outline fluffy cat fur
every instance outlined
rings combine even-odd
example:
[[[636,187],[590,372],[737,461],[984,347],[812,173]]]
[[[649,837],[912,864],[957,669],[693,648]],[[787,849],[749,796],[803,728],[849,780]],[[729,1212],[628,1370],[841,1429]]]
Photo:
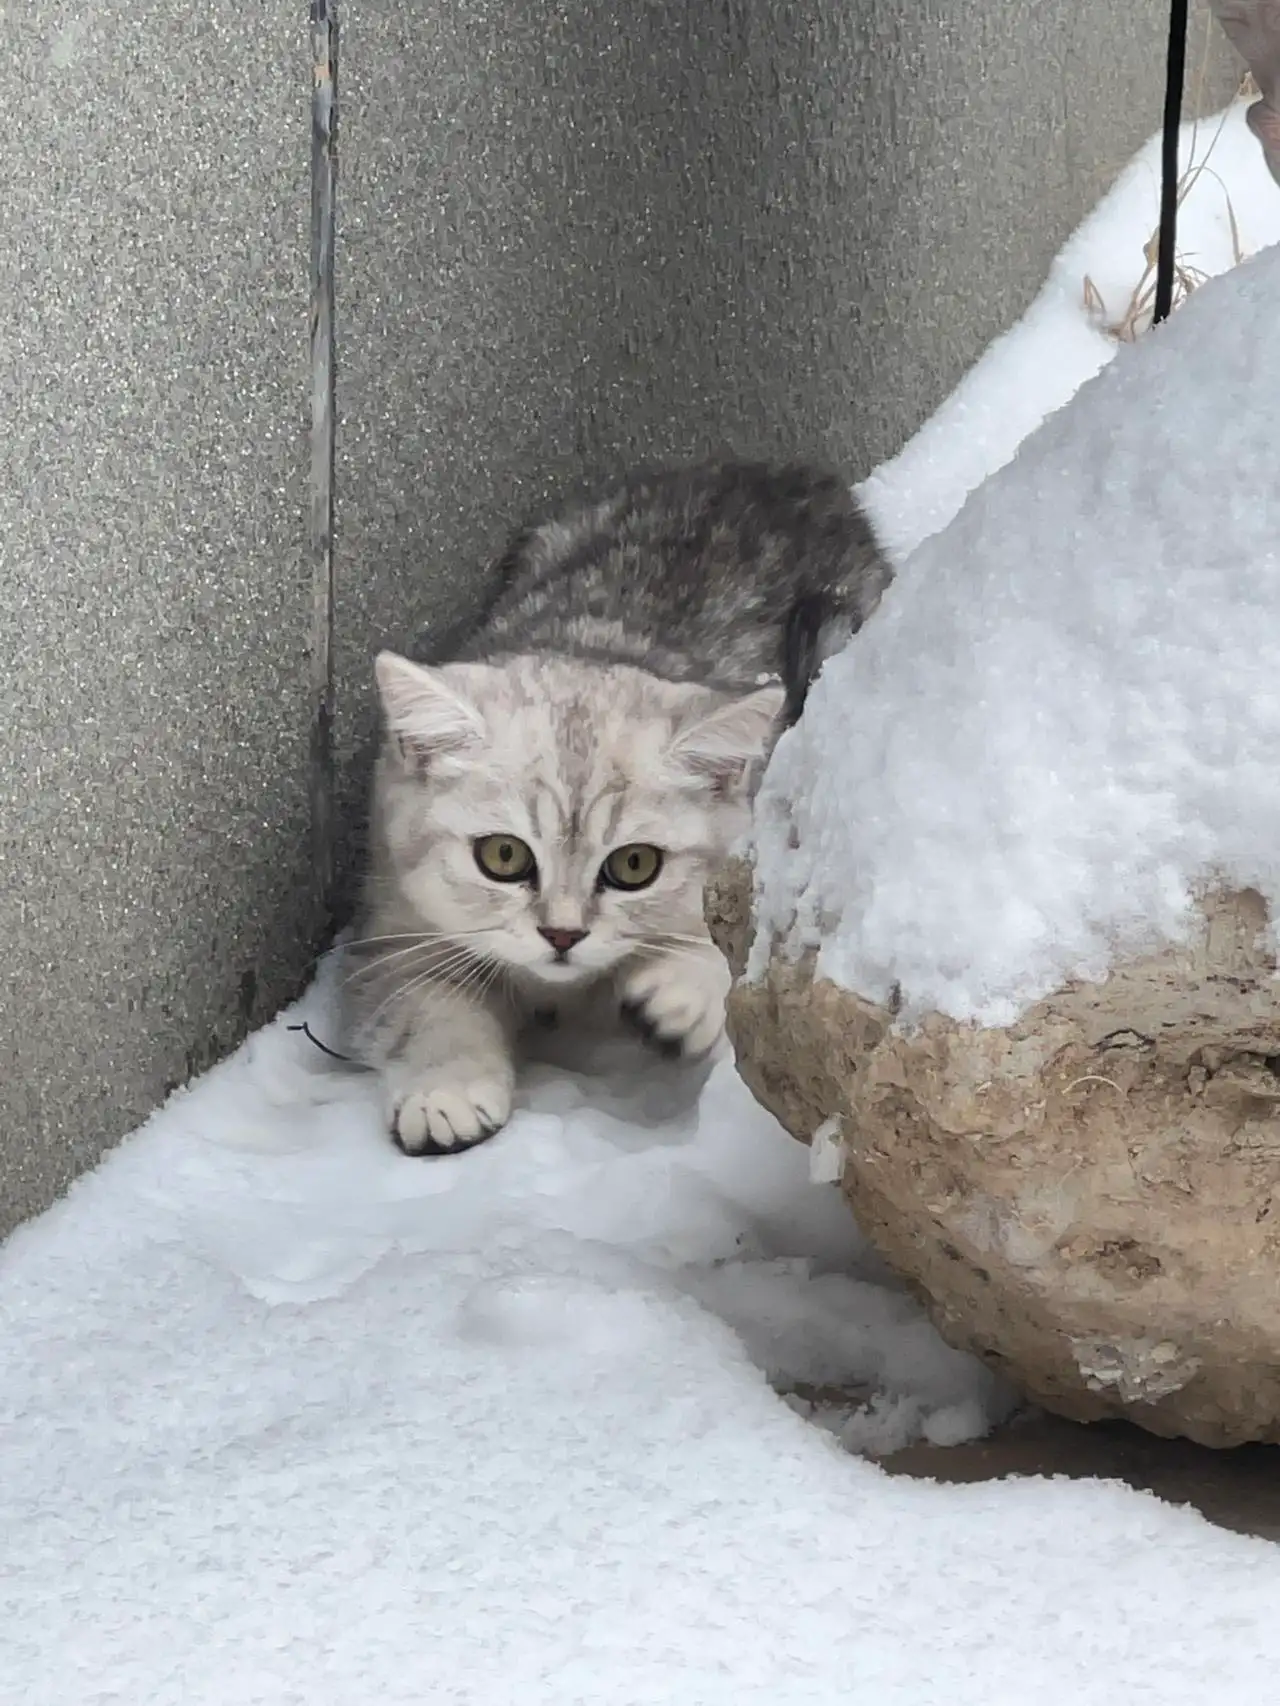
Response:
[[[382,1074],[386,1117],[395,1142],[409,1154],[441,1154],[473,1145],[509,1118],[521,1032],[573,1001],[614,1002],[665,1053],[705,1055],[720,1038],[729,976],[703,925],[703,880],[747,824],[751,775],[780,725],[796,720],[817,667],[872,613],[891,575],[872,530],[841,479],[820,469],[728,463],[632,477],[608,496],[522,531],[497,565],[482,615],[415,660],[384,652],[375,665],[385,727],[372,790],[369,857],[360,912],[343,975],[347,1048]]]

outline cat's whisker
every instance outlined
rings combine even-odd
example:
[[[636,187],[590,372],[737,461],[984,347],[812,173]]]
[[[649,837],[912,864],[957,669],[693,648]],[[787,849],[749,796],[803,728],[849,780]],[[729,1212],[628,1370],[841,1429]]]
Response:
[[[704,953],[713,945],[707,937],[653,934],[647,933],[626,938],[633,946],[633,950],[647,950],[655,952],[671,952]]]
[[[631,952],[647,958],[664,958],[697,962],[705,957],[704,953],[699,952],[688,946],[649,943],[637,945]]]
[[[478,1005],[488,993],[503,970],[499,962],[491,961],[474,965],[462,979],[450,983],[451,992],[465,1000],[469,1005]]]
[[[420,990],[436,983],[457,991],[465,990],[475,971],[495,962],[477,960],[475,956],[464,951],[460,952],[411,974],[405,981],[399,981],[367,1015],[361,1015],[360,1028],[372,1028],[379,1017],[397,1001],[407,1000]],[[467,967],[467,975],[460,980],[451,974],[463,967]]]
[[[413,961],[421,956],[442,951],[435,943],[414,944],[407,948],[383,955],[349,971],[340,980],[339,987],[344,989],[361,979],[372,979],[383,973],[395,962],[400,972],[406,972],[411,968],[404,961]]]
[[[419,931],[408,931],[357,938],[352,938],[344,942],[334,944],[327,952],[338,954],[360,947],[380,944],[422,939],[431,933]]]
[[[356,949],[387,943],[404,942],[415,943],[442,940],[452,940],[494,934],[497,926],[483,926],[470,928],[457,928],[445,931],[416,931],[357,938],[336,946],[330,952],[349,952]]]
[[[371,957],[366,964],[357,966],[340,980],[340,987],[345,987],[359,978],[375,976],[393,962],[400,962],[425,953],[440,953],[450,946],[468,954],[472,951],[466,938],[494,934],[492,929],[470,932],[439,933],[438,938],[424,938],[405,947]]]
[[[413,996],[437,981],[432,974],[425,974],[413,979],[390,992],[366,1015],[362,1015],[359,1028],[360,1033],[376,1034],[377,1024],[383,1014],[393,1010],[398,1003],[409,1001]]]
[[[466,991],[468,997],[477,1003],[489,997],[498,983],[503,980],[503,971],[500,965],[494,961],[478,978],[474,988],[468,987]]]
[[[378,1019],[397,1002],[408,999],[416,990],[426,985],[431,980],[431,973],[412,978],[403,984],[398,984],[389,992],[367,1014],[360,1015],[359,1026],[360,1031],[375,1032]]]

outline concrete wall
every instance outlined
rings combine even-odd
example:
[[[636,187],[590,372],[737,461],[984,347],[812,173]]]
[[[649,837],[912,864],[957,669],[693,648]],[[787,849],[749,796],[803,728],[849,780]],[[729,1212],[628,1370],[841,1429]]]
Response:
[[[305,530],[308,51],[304,15],[291,6],[215,9],[174,0],[27,0],[5,7],[0,93],[7,140],[0,156],[0,886],[0,1211],[8,1222],[43,1205],[176,1085],[226,1051],[300,979],[316,933],[308,880],[305,655],[310,642]]]
[[[507,525],[542,498],[629,461],[720,449],[823,452],[859,475],[906,436],[1036,288],[1060,240],[1159,117],[1165,0],[988,0],[830,0],[529,4],[527,0],[349,0],[342,13],[337,675],[343,810],[355,811],[371,648],[461,609]],[[0,1222],[37,1210],[177,1083],[227,1049],[303,980],[323,927],[308,863],[308,658],[316,639],[306,536],[308,46],[304,5],[199,8],[186,0],[30,0],[6,9],[0,96],[8,120],[0,173],[0,608],[6,665],[0,687]]]

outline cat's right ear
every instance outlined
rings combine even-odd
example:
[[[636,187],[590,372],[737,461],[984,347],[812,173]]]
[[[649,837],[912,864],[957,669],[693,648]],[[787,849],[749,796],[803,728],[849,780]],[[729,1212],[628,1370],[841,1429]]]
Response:
[[[413,769],[426,769],[438,757],[482,741],[487,730],[478,708],[445,681],[440,671],[415,663],[395,653],[384,651],[375,660],[375,672],[388,735],[396,744],[404,761]]]

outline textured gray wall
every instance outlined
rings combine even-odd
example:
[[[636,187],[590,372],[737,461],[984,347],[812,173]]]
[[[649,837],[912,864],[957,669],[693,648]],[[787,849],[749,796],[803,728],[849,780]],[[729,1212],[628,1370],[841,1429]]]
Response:
[[[222,9],[215,23],[183,0],[99,0],[95,3],[7,5],[0,83],[6,138],[0,157],[0,603],[0,1210],[8,1221],[42,1205],[166,1094],[276,1007],[313,949],[308,885],[305,650],[310,641],[303,535],[305,505],[308,53],[304,19],[291,8]]]
[[[792,5],[698,0],[544,6],[530,0],[349,0],[342,12],[337,657],[344,806],[354,810],[371,649],[459,611],[509,523],[549,494],[626,463],[720,449],[826,453],[858,475],[899,444],[1033,292],[1062,237],[1159,117],[1165,1],[805,0]],[[29,0],[3,9],[0,295],[0,602],[7,669],[0,683],[0,1047],[0,1215],[9,1221],[41,1205],[187,1074],[225,1049],[304,977],[320,929],[307,876],[307,668],[312,615],[305,532],[307,41],[303,1],[215,11],[181,0]]]

